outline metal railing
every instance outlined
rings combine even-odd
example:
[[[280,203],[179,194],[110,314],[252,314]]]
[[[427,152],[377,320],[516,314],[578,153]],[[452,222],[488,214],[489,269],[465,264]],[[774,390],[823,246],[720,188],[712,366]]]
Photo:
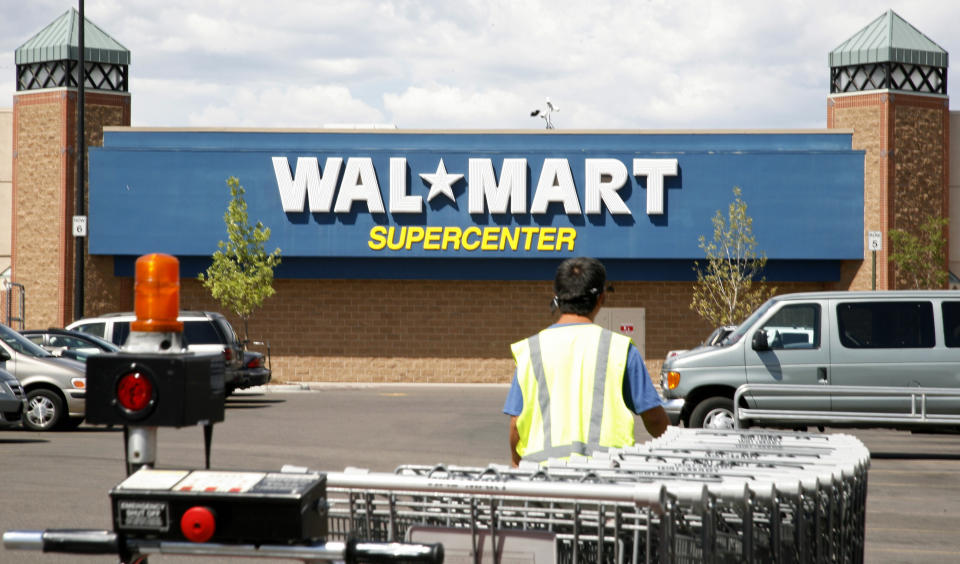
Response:
[[[734,396],[734,425],[740,429],[742,420],[769,420],[820,423],[868,424],[879,423],[922,425],[949,425],[960,426],[960,414],[940,413],[931,414],[928,410],[928,397],[956,399],[960,403],[960,389],[944,388],[855,386],[768,384],[744,384],[737,389]],[[872,397],[902,400],[909,403],[909,408],[902,411],[835,411],[831,410],[769,409],[742,407],[743,399],[797,399],[823,396],[847,398]]]
[[[19,330],[23,330],[25,321],[25,286],[16,282],[4,281],[0,286],[1,303],[3,310],[3,323],[10,327]]]

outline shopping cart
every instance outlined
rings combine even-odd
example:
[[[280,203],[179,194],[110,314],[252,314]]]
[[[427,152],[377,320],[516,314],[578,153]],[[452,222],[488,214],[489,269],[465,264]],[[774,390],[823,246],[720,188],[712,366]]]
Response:
[[[569,460],[552,460],[542,465],[470,467],[404,465],[391,474],[352,469],[328,475],[329,533],[332,540],[356,537],[385,542],[444,542],[447,562],[499,562],[521,557],[534,562],[588,563],[695,562],[859,563],[863,561],[866,487],[869,452],[854,436],[762,431],[714,431],[671,428],[663,437],[644,444]]]

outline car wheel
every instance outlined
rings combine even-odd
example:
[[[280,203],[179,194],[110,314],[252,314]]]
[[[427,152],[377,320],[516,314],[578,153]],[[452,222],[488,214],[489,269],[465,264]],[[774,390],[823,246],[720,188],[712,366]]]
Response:
[[[48,431],[54,429],[63,416],[63,400],[54,392],[47,389],[34,389],[27,394],[27,406],[22,415],[22,423],[27,429],[35,431]]]
[[[708,398],[700,402],[693,410],[690,417],[690,426],[694,428],[725,429],[734,429],[734,423],[733,402],[731,398],[718,396]]]

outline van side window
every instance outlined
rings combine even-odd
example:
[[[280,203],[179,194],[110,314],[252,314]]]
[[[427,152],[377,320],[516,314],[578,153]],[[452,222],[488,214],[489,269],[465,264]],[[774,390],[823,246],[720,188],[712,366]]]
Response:
[[[960,302],[943,302],[942,307],[943,325],[945,341],[945,346],[955,348],[960,347]]]
[[[771,350],[784,349],[812,349],[820,347],[820,306],[816,304],[798,304],[783,307],[766,322],[763,327],[767,334],[767,340]]]
[[[837,317],[840,342],[844,347],[853,349],[876,348],[932,348],[934,344],[934,332],[933,309],[930,301],[920,302],[873,302],[841,303],[837,305]]]
[[[183,334],[188,344],[223,344],[223,339],[219,334],[213,324],[207,321],[185,321],[184,326]]]

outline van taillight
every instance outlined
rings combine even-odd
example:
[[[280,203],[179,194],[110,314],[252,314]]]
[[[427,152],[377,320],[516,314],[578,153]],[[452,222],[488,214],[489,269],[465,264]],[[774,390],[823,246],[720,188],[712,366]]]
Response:
[[[253,357],[246,365],[247,368],[256,369],[254,368],[259,368],[261,365],[261,357]]]
[[[224,357],[227,362],[230,362],[232,359],[232,349],[228,347],[227,346],[224,350]]]

